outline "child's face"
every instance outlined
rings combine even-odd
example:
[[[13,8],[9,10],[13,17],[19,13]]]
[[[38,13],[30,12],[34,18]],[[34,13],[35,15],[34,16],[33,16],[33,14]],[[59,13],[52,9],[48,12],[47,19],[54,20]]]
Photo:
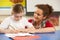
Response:
[[[24,13],[16,13],[18,14],[14,14],[14,20],[18,21],[22,18],[23,14]]]
[[[38,22],[43,20],[44,18],[43,14],[43,10],[38,8],[36,8],[34,15],[34,20]]]

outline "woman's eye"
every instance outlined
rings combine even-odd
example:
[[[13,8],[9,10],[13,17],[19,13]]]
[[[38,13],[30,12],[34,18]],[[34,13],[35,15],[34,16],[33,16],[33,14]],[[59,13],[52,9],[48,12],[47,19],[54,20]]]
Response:
[[[22,17],[21,15],[20,17]]]
[[[36,15],[40,16],[40,14],[35,12],[33,13],[38,14]]]
[[[36,14],[39,16],[40,16],[40,14]]]

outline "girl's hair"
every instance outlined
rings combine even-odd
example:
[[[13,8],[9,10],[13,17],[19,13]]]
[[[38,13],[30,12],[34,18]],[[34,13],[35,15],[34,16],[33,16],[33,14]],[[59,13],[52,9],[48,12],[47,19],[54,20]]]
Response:
[[[36,7],[43,10],[43,15],[46,16],[47,19],[51,14],[53,11],[53,10],[52,6],[51,6],[47,4],[38,4],[34,6]]]
[[[14,11],[12,12],[13,15],[14,13],[16,14],[16,13],[19,13],[24,11],[24,7],[21,4],[16,4],[13,7],[12,11]],[[13,13],[13,12],[15,12]]]

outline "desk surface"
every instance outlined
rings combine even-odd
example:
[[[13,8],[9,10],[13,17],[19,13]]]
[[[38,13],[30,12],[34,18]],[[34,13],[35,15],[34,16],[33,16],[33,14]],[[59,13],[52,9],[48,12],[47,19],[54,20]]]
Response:
[[[37,40],[60,40],[60,30],[59,30],[57,31],[56,31],[52,33],[47,33],[43,34],[45,33],[41,34],[34,34],[39,36],[42,37]]]
[[[31,36],[30,37],[15,37],[16,39],[15,40],[21,39],[20,40],[22,39],[22,40],[25,40],[26,39],[27,40],[28,39],[28,40],[60,40],[60,30],[58,30],[54,32],[51,32],[51,33],[36,33],[32,35],[36,35],[33,37]],[[28,38],[29,38],[29,39]]]
[[[14,40],[16,40],[16,38],[20,40],[22,39],[23,40],[27,39],[30,40],[60,40],[60,30],[58,30],[52,33],[42,33],[38,34],[40,33],[34,34],[32,34],[36,36],[31,36],[27,37],[29,36],[23,37],[15,37]],[[7,38],[9,37],[7,37],[3,34],[0,34],[0,40],[1,40],[2,37],[3,40],[7,39],[5,40],[11,40]],[[29,38],[31,39],[28,39]]]

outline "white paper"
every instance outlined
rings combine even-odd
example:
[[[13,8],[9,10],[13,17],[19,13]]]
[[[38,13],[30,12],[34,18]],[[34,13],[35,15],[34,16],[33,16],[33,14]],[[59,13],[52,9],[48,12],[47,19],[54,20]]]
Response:
[[[26,33],[19,33],[15,34],[4,34],[9,37],[21,36],[32,36],[32,34]]]

